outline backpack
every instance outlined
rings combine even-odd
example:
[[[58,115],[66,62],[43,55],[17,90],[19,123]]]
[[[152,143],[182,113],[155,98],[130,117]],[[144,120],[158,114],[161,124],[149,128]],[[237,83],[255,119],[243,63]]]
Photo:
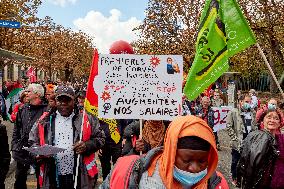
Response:
[[[131,175],[136,164],[136,167],[138,162],[140,158],[140,156],[138,155],[128,155],[130,156],[125,156],[118,159],[114,169],[112,172],[110,180],[110,188],[117,188],[114,186],[120,186],[121,189],[127,189],[129,188],[130,178]],[[139,179],[140,180],[141,176]]]

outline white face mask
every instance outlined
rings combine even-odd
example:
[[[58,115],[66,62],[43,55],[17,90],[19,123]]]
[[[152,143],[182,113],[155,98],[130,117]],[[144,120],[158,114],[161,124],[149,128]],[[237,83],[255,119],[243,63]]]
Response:
[[[181,170],[182,169],[178,169],[175,165],[174,168],[173,174],[174,178],[184,186],[186,187],[190,187],[197,183],[203,178],[206,176],[207,172],[207,168],[204,170],[198,173],[193,173]]]

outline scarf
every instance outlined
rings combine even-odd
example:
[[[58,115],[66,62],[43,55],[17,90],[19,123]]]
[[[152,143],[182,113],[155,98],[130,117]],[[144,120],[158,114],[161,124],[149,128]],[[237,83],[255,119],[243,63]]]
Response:
[[[203,189],[207,188],[208,180],[212,175],[215,171],[217,166],[218,160],[218,155],[214,136],[212,130],[204,120],[191,115],[186,116],[181,116],[176,118],[172,122],[167,130],[165,137],[164,144],[164,151],[156,156],[152,161],[150,167],[149,165],[148,172],[149,176],[152,176],[155,170],[156,164],[158,161],[159,165],[159,172],[162,180],[167,189],[181,189],[183,188],[181,184],[175,180],[173,176],[173,172],[175,161],[178,139],[187,136],[196,136],[201,138],[209,142],[211,146],[209,153],[208,162],[208,166],[207,168],[208,172],[206,176],[200,181],[191,188],[194,189]]]
[[[150,120],[145,122],[142,134],[143,138],[143,140],[150,144],[151,148],[152,149],[161,145],[163,141],[164,137],[165,130],[165,126],[163,123],[163,121],[154,121]]]

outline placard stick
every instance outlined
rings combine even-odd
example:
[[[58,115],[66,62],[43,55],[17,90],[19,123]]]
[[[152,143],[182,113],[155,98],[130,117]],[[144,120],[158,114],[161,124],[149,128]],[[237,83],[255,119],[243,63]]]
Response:
[[[76,189],[78,184],[78,180],[79,168],[80,158],[81,154],[79,154],[77,155],[76,164],[77,162],[76,167],[75,173],[74,184],[74,189]],[[79,141],[82,141],[83,131],[84,117],[86,113],[85,111],[85,107],[83,111],[83,116],[81,126],[80,137]]]
[[[140,134],[139,138],[142,139],[142,135],[143,127],[142,129],[143,125],[143,121],[144,120],[140,119]],[[140,151],[140,155],[142,155],[143,151]]]
[[[271,75],[277,86],[281,94],[283,99],[284,99],[284,95],[283,90],[282,90],[280,85],[269,63],[270,62],[268,62],[266,57],[259,44],[257,42],[256,45],[257,46],[260,53],[265,62],[265,63],[269,70]]]

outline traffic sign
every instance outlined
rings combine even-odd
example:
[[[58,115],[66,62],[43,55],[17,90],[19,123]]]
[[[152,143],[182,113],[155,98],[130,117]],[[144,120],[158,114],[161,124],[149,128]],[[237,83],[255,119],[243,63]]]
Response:
[[[21,27],[21,23],[20,22],[12,21],[4,20],[0,20],[0,27],[13,28],[20,28]]]

